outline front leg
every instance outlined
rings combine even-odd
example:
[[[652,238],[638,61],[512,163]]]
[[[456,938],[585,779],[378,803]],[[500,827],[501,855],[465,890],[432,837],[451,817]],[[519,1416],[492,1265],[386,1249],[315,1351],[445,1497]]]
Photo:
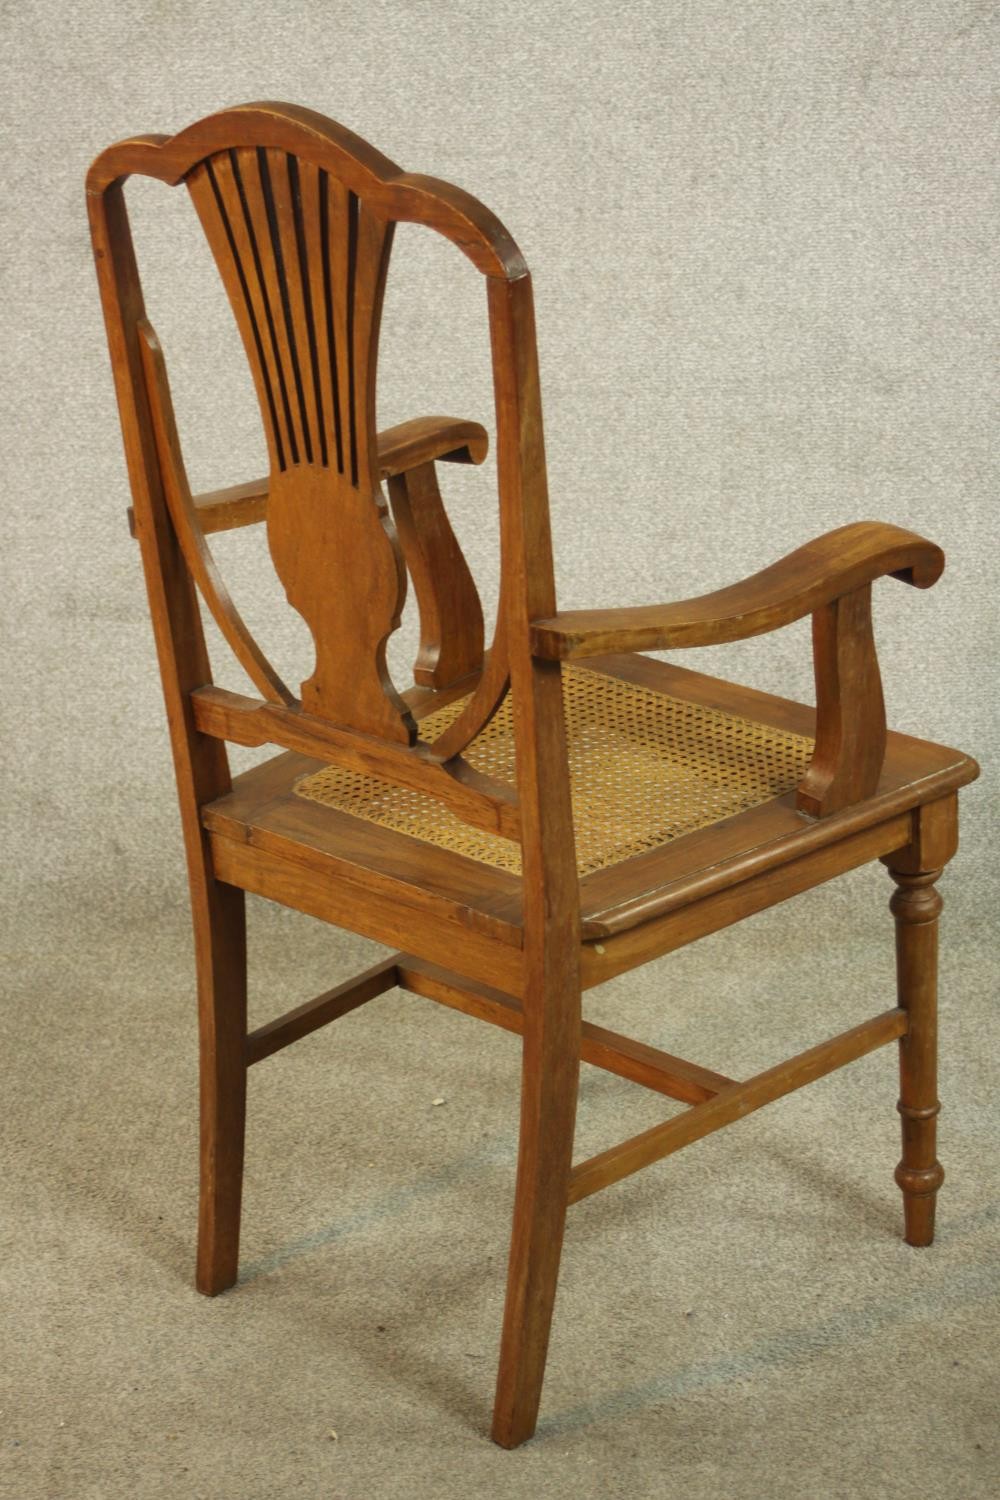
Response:
[[[896,920],[898,1004],[908,1012],[909,1028],[899,1041],[901,1090],[897,1107],[902,1119],[903,1155],[894,1176],[904,1195],[905,1239],[910,1245],[925,1246],[933,1241],[936,1196],[945,1176],[936,1154],[936,1122],[940,1107],[937,1096],[937,988],[938,920],[943,900],[934,887],[941,869],[910,874],[889,870],[898,887],[889,903]]]
[[[933,1241],[936,1195],[945,1177],[936,1153],[936,1123],[940,1107],[937,1096],[937,1005],[938,921],[943,902],[934,886],[957,847],[957,799],[954,794],[914,811],[914,838],[911,844],[883,858],[897,887],[889,904],[896,921],[897,1002],[908,1014],[909,1026],[899,1043],[901,1088],[898,1108],[902,1122],[903,1152],[894,1176],[904,1195],[905,1240],[913,1246],[927,1246]]]

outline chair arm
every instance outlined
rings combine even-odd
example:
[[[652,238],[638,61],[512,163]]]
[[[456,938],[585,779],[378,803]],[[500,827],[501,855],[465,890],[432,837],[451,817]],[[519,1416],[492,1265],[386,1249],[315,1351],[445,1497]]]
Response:
[[[480,464],[488,451],[488,434],[479,423],[442,416],[428,416],[401,423],[378,434],[377,446],[380,477],[386,479],[407,472],[427,462],[439,461]],[[204,534],[238,528],[265,520],[270,479],[264,478],[193,496],[194,503]],[[135,537],[134,514],[128,507],[129,532]]]
[[[377,439],[379,465],[382,478],[388,478],[413,469],[426,462],[435,461],[480,464],[485,459],[488,448],[488,435],[484,427],[475,422],[439,416],[410,419],[380,433]]]
[[[532,622],[533,654],[546,659],[565,660],[612,653],[671,649],[725,643],[765,633],[790,623],[888,574],[923,589],[938,581],[944,566],[944,555],[936,545],[907,530],[877,522],[858,522],[839,528],[803,546],[771,566],[738,583],[693,599],[662,605],[565,612]]]

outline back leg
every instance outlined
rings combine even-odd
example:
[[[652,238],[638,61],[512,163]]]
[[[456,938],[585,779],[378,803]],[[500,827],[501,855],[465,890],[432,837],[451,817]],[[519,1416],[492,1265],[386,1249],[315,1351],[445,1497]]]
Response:
[[[202,899],[196,899],[193,908],[198,976],[200,1072],[200,1187],[196,1286],[202,1293],[215,1296],[237,1280],[245,1132],[247,976],[244,891],[218,882],[208,874]]]
[[[570,1037],[546,1037],[541,1026],[526,1020],[523,1051],[519,1158],[505,1309],[492,1433],[497,1444],[512,1449],[532,1436],[536,1425],[558,1278],[567,1207],[579,1074],[579,1046]],[[542,1011],[525,1003],[525,1018]]]

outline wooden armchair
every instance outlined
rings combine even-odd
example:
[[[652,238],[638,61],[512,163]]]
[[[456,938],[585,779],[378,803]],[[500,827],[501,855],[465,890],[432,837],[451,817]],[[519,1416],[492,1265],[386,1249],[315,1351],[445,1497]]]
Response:
[[[88,203],[140,543],[172,739],[188,863],[198,971],[201,1060],[201,1179],[197,1287],[215,1295],[236,1281],[247,1069],[282,1047],[397,986],[521,1035],[523,1067],[515,1213],[492,1436],[507,1447],[535,1430],[567,1206],[879,1046],[899,1041],[903,1154],[897,1172],[910,1244],[931,1242],[937,1188],[935,1050],[937,878],[956,847],[956,791],[978,773],[964,754],[887,731],[870,618],[871,583],[886,574],[923,589],[942,573],[942,551],[919,536],[879,522],[846,525],[746,581],[697,599],[645,608],[558,613],[554,589],[530,275],[509,233],[482,205],[451,186],[402,171],[344,128],[301,108],[261,103],[219,113],[172,137],[140,136],[105,150],[88,175]],[[742,1082],[582,1021],[582,991],[875,858],[887,864],[895,884],[899,997],[881,1015]],[[452,241],[485,276],[492,343],[502,560],[501,605],[488,651],[476,588],[441,503],[436,464],[481,462],[488,438],[478,423],[429,416],[378,434],[374,398],[380,305],[395,222],[420,222]],[[271,460],[267,479],[193,497],[185,475],[161,350],[145,315],[122,192],[133,172],[188,187],[222,276],[252,369]],[[247,1034],[244,892],[252,891],[400,950],[364,974]],[[315,639],[315,669],[296,696],[279,678],[228,598],[205,538],[214,531],[263,521],[283,588]],[[733,685],[639,653],[735,640],[775,629],[812,614],[817,710]],[[572,1162],[580,1059],[684,1102],[689,1108],[587,1161]],[[385,670],[386,641],[399,621],[408,571],[420,606],[421,638],[412,687],[398,692]],[[260,695],[251,698],[214,685],[201,626],[199,592]],[[263,765],[231,779],[225,741],[278,749]]]

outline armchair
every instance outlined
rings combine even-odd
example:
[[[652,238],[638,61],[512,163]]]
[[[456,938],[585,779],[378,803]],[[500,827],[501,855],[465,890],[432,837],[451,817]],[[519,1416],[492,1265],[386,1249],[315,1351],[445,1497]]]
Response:
[[[523,1069],[515,1206],[492,1433],[507,1448],[535,1431],[567,1212],[573,1203],[877,1047],[899,1042],[903,1151],[897,1172],[910,1244],[930,1244],[941,1172],[935,1144],[937,878],[957,847],[957,793],[978,771],[963,753],[887,731],[870,620],[870,585],[886,574],[926,588],[940,575],[944,557],[930,541],[872,521],[828,534],[746,581],[694,600],[647,608],[559,613],[555,597],[531,280],[512,237],[484,206],[447,184],[405,172],[340,125],[291,105],[255,104],[224,111],[171,136],[138,136],[103,151],[88,174],[88,206],[142,559],[174,757],[194,924],[201,1066],[201,1169],[196,1286],[214,1296],[237,1281],[247,1072],[281,1048],[398,986],[518,1035]],[[881,858],[896,884],[898,993],[876,1017],[742,1082],[603,1028],[582,1016],[587,989],[858,866]],[[438,491],[438,464],[481,462],[488,436],[477,423],[432,416],[380,433],[374,416],[379,317],[394,224],[406,220],[437,231],[483,275],[491,334],[501,538],[501,604],[488,650],[480,600]],[[199,496],[188,485],[162,351],[145,312],[123,194],[133,173],[187,189],[212,249],[252,370],[270,457],[268,477]],[[246,1020],[245,892],[252,892],[383,943],[391,951],[370,970],[252,1031]],[[282,681],[235,608],[210,551],[213,532],[263,523],[275,570],[315,641],[314,668],[296,692]],[[774,629],[812,613],[817,692],[816,710],[650,658],[643,652],[739,639]],[[574,1129],[580,1061],[602,1067],[688,1106],[665,1122],[574,1164]],[[408,574],[420,605],[421,637],[411,685],[398,688],[386,670],[386,642],[399,620]],[[257,691],[253,697],[214,684],[200,610],[209,609]],[[274,747],[265,763],[233,777],[225,742]]]

